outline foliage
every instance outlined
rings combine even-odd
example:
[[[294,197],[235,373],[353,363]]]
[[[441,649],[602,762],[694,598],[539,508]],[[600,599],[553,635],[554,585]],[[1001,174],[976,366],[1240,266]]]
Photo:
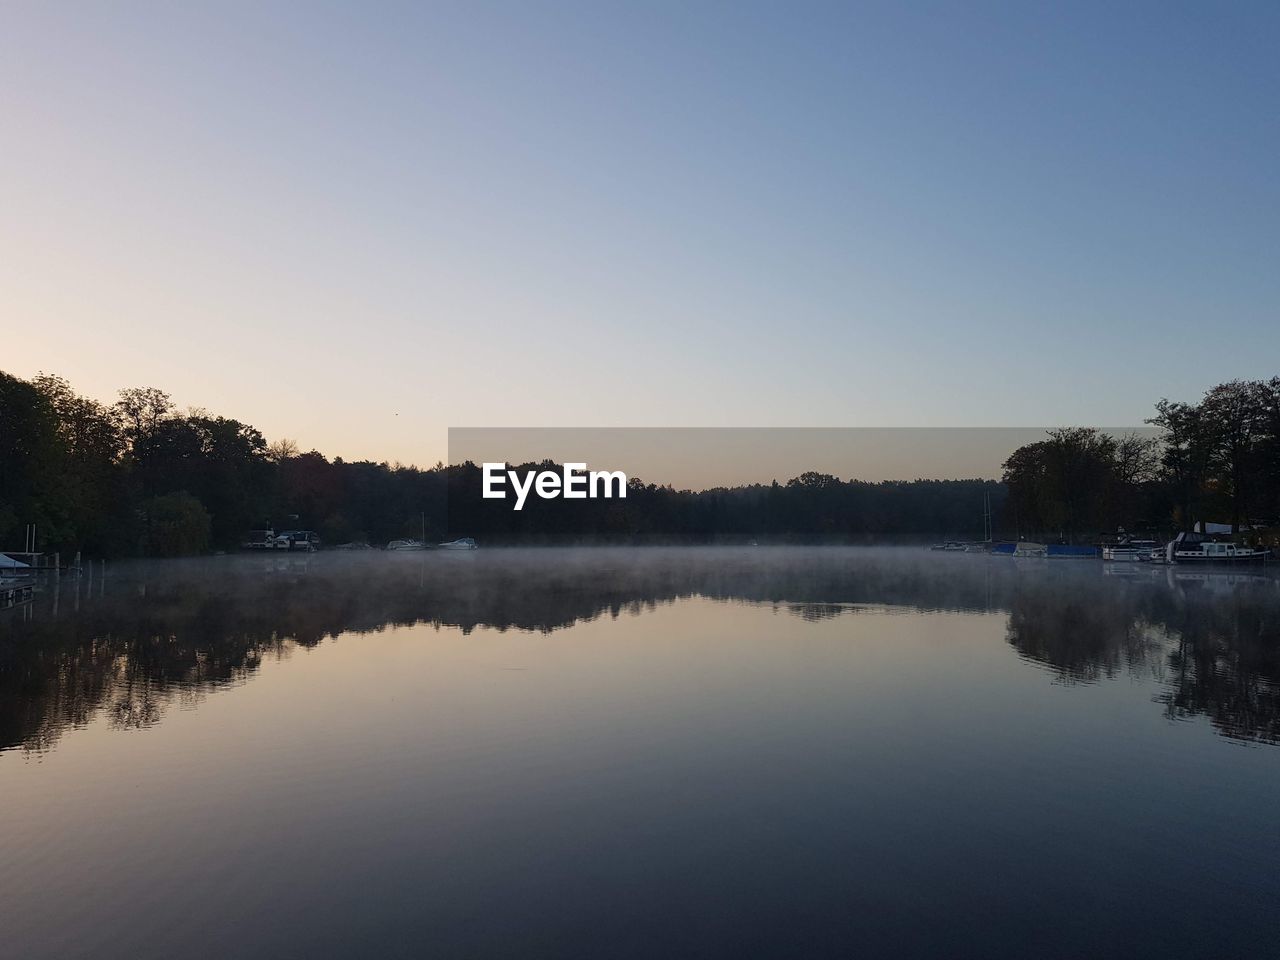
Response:
[[[211,522],[209,513],[197,498],[183,490],[152,498],[145,506],[142,517],[144,534],[139,551],[146,556],[169,557],[197,554],[206,551],[209,545]]]
[[[1175,527],[1189,530],[1200,522],[1230,523],[1234,532],[1250,527],[1274,525],[1280,505],[1280,377],[1265,381],[1231,381],[1211,388],[1197,404],[1160,399],[1150,423],[1160,429],[1157,439],[1133,434],[1114,439],[1091,427],[1051,431],[1046,440],[1018,448],[1003,465],[1015,527],[1025,535],[1071,539],[1115,530],[1119,526],[1165,530]]]
[[[787,481],[701,491],[678,490],[630,478],[625,500],[533,501],[517,514],[507,502],[480,499],[480,469],[472,463],[426,468],[331,459],[282,439],[271,444],[252,426],[202,410],[178,411],[167,394],[155,388],[126,388],[110,406],[79,395],[65,380],[45,373],[28,382],[0,373],[0,545],[20,544],[26,523],[38,524],[42,549],[110,556],[133,553],[168,555],[235,548],[249,529],[315,528],[327,543],[470,535],[492,542],[711,542],[722,540],[865,542],[905,537],[977,538],[983,535],[983,502],[990,500],[998,535],[1082,539],[1121,527],[1159,529],[1228,518],[1239,527],[1280,511],[1280,381],[1234,381],[1212,388],[1198,404],[1161,400],[1151,421],[1160,431],[1159,439],[1133,434],[1116,437],[1088,427],[1060,429],[1009,454],[1001,483],[979,480],[861,482],[809,471]],[[520,465],[520,470],[556,468],[548,463]]]

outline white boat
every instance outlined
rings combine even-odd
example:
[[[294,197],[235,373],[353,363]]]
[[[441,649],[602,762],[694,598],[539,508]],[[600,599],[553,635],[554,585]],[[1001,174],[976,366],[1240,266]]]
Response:
[[[277,550],[313,552],[320,548],[321,541],[318,535],[314,531],[304,530],[286,530],[271,539],[271,548]]]
[[[273,529],[250,530],[240,545],[243,550],[266,550],[275,548],[275,533]]]
[[[438,549],[453,550],[473,550],[477,549],[477,543],[473,538],[466,537],[451,541],[438,544]]]
[[[1264,563],[1270,555],[1269,550],[1228,542],[1211,541],[1201,534],[1184,532],[1180,534],[1164,548],[1165,562],[1180,564],[1203,564],[1217,566]]]
[[[1125,538],[1114,544],[1103,544],[1102,549],[1102,560],[1116,562],[1150,562],[1153,556],[1153,552],[1161,548],[1157,541]]]
[[[426,544],[420,540],[404,539],[391,540],[387,545],[386,549],[390,551],[420,551],[428,549]]]

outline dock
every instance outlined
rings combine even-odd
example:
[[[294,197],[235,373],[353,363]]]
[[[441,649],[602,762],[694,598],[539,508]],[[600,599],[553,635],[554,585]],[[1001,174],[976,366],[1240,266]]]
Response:
[[[29,529],[27,548],[21,551],[0,551],[0,611],[8,610],[33,601],[38,580],[42,571],[51,569],[46,554],[31,550],[33,538]],[[56,553],[53,560],[56,566],[57,560]],[[59,575],[55,569],[54,576]]]
[[[32,601],[34,597],[34,582],[28,580],[7,582],[0,581],[0,610],[5,610]]]

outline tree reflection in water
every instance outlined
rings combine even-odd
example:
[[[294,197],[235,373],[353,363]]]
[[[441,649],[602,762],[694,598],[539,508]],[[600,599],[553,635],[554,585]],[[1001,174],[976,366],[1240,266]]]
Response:
[[[1204,717],[1226,737],[1269,743],[1280,742],[1280,581],[1273,575],[1198,574],[1136,565],[1117,569],[1086,561],[1021,561],[903,549],[813,548],[603,548],[599,549],[487,550],[469,554],[323,554],[304,559],[236,557],[119,566],[93,586],[69,578],[45,590],[32,608],[0,613],[0,748],[49,749],[66,728],[83,725],[102,711],[119,728],[156,724],[171,703],[192,704],[220,687],[246,681],[266,658],[283,658],[296,646],[311,647],[328,637],[421,623],[470,631],[478,626],[548,632],[604,616],[636,615],[684,597],[771,604],[807,621],[849,616],[867,605],[917,611],[968,611],[1007,615],[1007,639],[1020,656],[1049,670],[1060,683],[1090,683],[1127,674],[1152,678],[1161,685],[1159,700],[1170,718]]]

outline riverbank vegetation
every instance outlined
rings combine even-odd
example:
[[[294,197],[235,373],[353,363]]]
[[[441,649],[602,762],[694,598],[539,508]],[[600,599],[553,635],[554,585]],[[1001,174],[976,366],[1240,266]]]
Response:
[[[1150,435],[1135,432],[1114,436],[1094,428],[1069,428],[1049,431],[1045,439],[1016,449],[1005,462],[1002,477],[1009,494],[1002,525],[1042,538],[1080,539],[1118,530],[1164,532],[1194,529],[1197,524],[1228,525],[1233,533],[1275,526],[1280,510],[1280,376],[1266,381],[1233,381],[1210,388],[1197,403],[1160,399],[1148,423],[1154,429]]]
[[[1204,519],[1234,523],[1239,530],[1280,513],[1280,380],[1223,383],[1195,403],[1160,401],[1150,433],[1115,436],[1088,427],[1058,430],[1009,454],[1001,481],[975,479],[862,482],[809,471],[783,482],[688,492],[630,478],[626,500],[544,501],[517,513],[500,501],[481,501],[480,467],[468,464],[430,468],[329,458],[316,451],[301,452],[287,439],[270,443],[255,427],[199,409],[177,410],[168,394],[156,388],[125,389],[111,405],[83,396],[59,376],[43,375],[27,381],[0,372],[0,548],[20,546],[27,524],[36,523],[42,549],[99,556],[170,556],[236,548],[250,529],[314,528],[327,544],[387,541],[397,537],[470,535],[496,542],[606,541],[627,542],[736,540],[862,542],[931,537],[981,538],[988,504],[995,536],[1078,539],[1126,528],[1170,531]]]

